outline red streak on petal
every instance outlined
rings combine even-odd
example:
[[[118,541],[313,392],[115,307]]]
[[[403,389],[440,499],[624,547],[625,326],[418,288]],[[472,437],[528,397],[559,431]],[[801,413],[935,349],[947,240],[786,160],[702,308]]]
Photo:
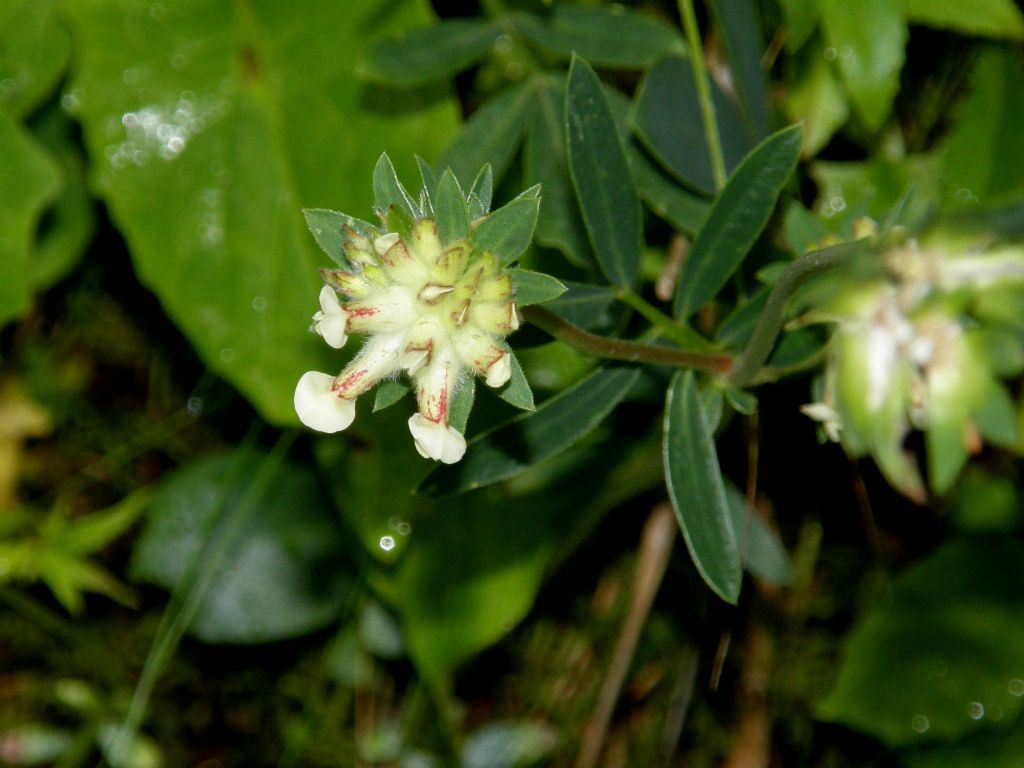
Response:
[[[364,368],[353,372],[347,376],[344,380],[339,383],[336,382],[331,388],[338,392],[339,396],[343,396],[348,391],[368,373],[368,369]]]

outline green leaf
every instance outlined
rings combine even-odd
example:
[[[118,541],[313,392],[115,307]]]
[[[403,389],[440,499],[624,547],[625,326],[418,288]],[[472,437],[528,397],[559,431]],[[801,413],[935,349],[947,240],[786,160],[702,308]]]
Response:
[[[796,125],[778,132],[757,146],[735,171],[716,200],[686,259],[675,298],[675,313],[686,319],[717,294],[740,264],[769,220],[779,195],[795,169],[802,145],[802,126]]]
[[[24,313],[29,307],[31,283],[29,259],[35,227],[46,206],[57,194],[60,181],[59,170],[53,161],[44,151],[6,112],[0,111],[0,220],[0,327]]]
[[[827,144],[835,132],[845,124],[849,116],[849,107],[846,94],[834,68],[825,58],[822,47],[815,41],[797,58],[800,74],[790,86],[785,103],[787,112],[793,122],[803,122],[805,134],[804,155],[812,158]]]
[[[640,207],[621,142],[600,81],[590,66],[583,59],[573,58],[567,82],[565,104],[566,140],[570,173],[588,234],[599,264],[606,277],[615,285],[630,287],[637,281],[642,243],[642,227]]]
[[[666,481],[670,499],[694,565],[708,586],[726,602],[736,604],[742,584],[742,568],[739,549],[717,457],[712,433],[693,371],[675,373],[669,388],[666,404],[664,428],[664,458]]]
[[[577,326],[590,330],[609,326],[613,323],[612,309],[615,302],[616,290],[608,287],[568,281],[562,281],[567,289],[566,293],[548,304],[547,308]]]
[[[58,2],[54,0],[9,0],[0,5],[0,109],[16,117],[25,117],[37,108],[54,91],[66,69],[72,49],[70,34],[58,18]]]
[[[984,36],[1003,39],[1020,40],[1024,37],[1024,16],[1013,0],[972,0],[969,4],[958,0],[904,0],[907,18],[910,22],[924,24],[934,28],[949,29],[971,36]]]
[[[421,195],[425,195],[430,204],[430,213],[433,211],[432,199],[437,187],[437,182],[436,177],[432,168],[428,162],[416,154],[415,159],[420,172],[422,187]]]
[[[567,289],[565,285],[555,278],[546,274],[520,269],[510,269],[515,297],[516,306],[524,306],[552,301],[565,293]]]
[[[434,197],[435,214],[440,238],[443,245],[447,245],[456,240],[464,239],[469,235],[470,225],[470,219],[467,207],[466,198],[453,172],[449,169],[444,172],[441,178]]]
[[[857,112],[869,130],[876,131],[885,122],[899,86],[899,77],[904,61],[908,32],[901,3],[890,0],[864,0],[852,4],[844,0],[819,0],[826,38]]]
[[[490,52],[500,31],[495,22],[469,18],[447,20],[406,32],[398,32],[378,41],[369,48],[358,67],[358,74],[374,82],[407,86],[419,85],[448,77],[470,66]]]
[[[510,352],[511,358],[511,376],[509,382],[497,392],[501,399],[517,408],[527,411],[532,411],[536,409],[532,390],[520,363],[515,354]]]
[[[679,186],[677,182],[667,177],[648,160],[643,150],[631,143],[627,148],[627,157],[638,192],[650,209],[678,229],[691,235],[696,234],[704,224],[711,206],[708,201]]]
[[[786,35],[785,46],[790,51],[795,51],[802,47],[812,35],[819,22],[820,16],[820,9],[818,3],[805,0],[779,0],[785,21]]]
[[[79,517],[73,519],[60,537],[61,548],[70,553],[81,555],[90,554],[101,550],[135,523],[150,498],[149,491],[143,490],[134,493],[107,509]]]
[[[530,245],[536,225],[540,203],[540,199],[536,197],[520,197],[482,218],[477,220],[472,238],[478,248],[495,253],[504,267],[511,264],[523,254]]]
[[[536,94],[528,121],[523,161],[526,183],[541,183],[544,193],[544,201],[539,214],[536,236],[538,243],[558,249],[575,265],[587,267],[593,264],[593,256],[573,189],[567,162],[564,122],[564,76],[539,78],[535,80]]]
[[[1024,547],[1004,537],[985,541],[952,541],[926,560],[901,574],[892,582],[891,597],[879,601],[848,636],[843,665],[833,691],[821,705],[820,715],[859,729],[895,747],[951,741],[973,733],[1011,726],[1024,709],[1024,624],[1020,620],[1024,606]],[[1001,721],[992,717],[993,711],[1001,712]]]
[[[475,220],[487,214],[490,210],[493,198],[493,174],[489,162],[481,168],[471,187],[467,200],[470,220]]]
[[[694,188],[709,194],[713,193],[715,186],[692,68],[689,60],[673,56],[660,61],[641,81],[634,103],[632,123],[641,142],[662,165],[680,180]],[[735,105],[712,83],[712,95],[726,169],[731,172],[753,145],[753,139],[747,134]]]
[[[227,536],[222,554],[189,631],[204,642],[231,643],[258,643],[302,635],[337,620],[350,594],[352,581],[340,562],[343,552],[342,533],[334,515],[320,493],[317,477],[309,468],[285,462],[261,495],[255,498],[247,489],[266,456],[257,452],[240,459],[230,454],[199,461],[171,475],[161,486],[150,508],[147,526],[134,549],[132,571],[135,577],[171,590],[186,576],[194,559],[203,556],[208,536]],[[216,526],[220,520],[230,521],[242,509],[245,513],[245,526]]]
[[[575,54],[600,67],[628,69],[646,69],[663,56],[672,53],[685,53],[685,44],[678,32],[670,26],[650,17],[621,6],[603,7],[585,7],[570,5],[558,5],[544,21],[527,14],[520,14],[514,18],[517,30],[533,43],[557,55],[568,58]]]
[[[434,168],[442,169],[451,167],[462,184],[468,185],[483,165],[490,164],[494,178],[500,180],[506,171],[518,147],[530,99],[530,90],[524,83],[509,88],[498,96],[489,100],[473,114],[458,136],[444,152]]]
[[[769,122],[767,90],[762,59],[764,55],[764,44],[758,24],[758,7],[752,0],[711,0],[710,5],[723,36],[731,65],[732,80],[747,120],[751,127],[751,134],[757,141],[769,135]]]
[[[432,496],[452,495],[495,483],[512,477],[572,446],[595,428],[625,396],[639,376],[639,369],[617,368],[596,370],[577,384],[542,403],[535,412],[522,415],[503,425],[470,441],[464,459],[457,464],[437,467],[423,482],[420,491]]]
[[[559,741],[558,734],[554,727],[546,723],[528,720],[516,721],[491,721],[466,738],[461,757],[461,768],[520,768],[536,764],[553,752]]]
[[[403,383],[396,381],[386,381],[379,383],[375,389],[375,396],[373,408],[373,412],[377,412],[397,403],[410,391],[410,387]]]
[[[776,531],[772,528],[755,512],[748,510],[745,495],[732,484],[727,482],[725,488],[732,528],[736,535],[745,569],[755,577],[771,584],[786,585],[791,581],[792,571],[790,559]]]
[[[1019,169],[1024,163],[1024,150],[1019,139],[1024,131],[1024,72],[1014,53],[999,47],[985,47],[979,55],[972,72],[970,93],[959,106],[959,118],[946,139],[942,161],[943,176],[947,183],[944,196],[950,204],[961,207],[967,204],[985,203],[1020,192],[1024,187]]]
[[[69,93],[75,95],[91,166],[91,181],[125,239],[140,281],[156,294],[164,311],[186,336],[211,371],[238,388],[268,420],[278,424],[297,424],[291,403],[295,383],[304,371],[337,369],[336,356],[307,328],[321,283],[317,270],[323,261],[301,218],[302,208],[329,207],[369,217],[373,206],[371,176],[382,149],[395,159],[398,172],[413,178],[416,152],[433,159],[456,132],[456,106],[443,87],[399,94],[361,83],[353,73],[370,27],[384,33],[429,21],[424,0],[396,0],[382,17],[378,0],[350,0],[318,6],[316,13],[297,13],[291,5],[268,3],[246,6],[246,13],[216,0],[165,5],[166,14],[150,14],[149,6],[99,1],[63,4],[78,40],[76,72]]]
[[[308,227],[315,240],[323,251],[335,264],[344,269],[351,268],[344,251],[344,246],[346,239],[345,228],[350,227],[357,232],[371,239],[377,236],[377,230],[372,225],[343,213],[325,209],[302,209]]]

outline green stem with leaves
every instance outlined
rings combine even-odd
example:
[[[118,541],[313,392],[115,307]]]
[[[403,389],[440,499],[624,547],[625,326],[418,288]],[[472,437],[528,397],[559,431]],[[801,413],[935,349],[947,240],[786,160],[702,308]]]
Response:
[[[767,360],[783,327],[786,309],[794,293],[807,278],[829,270],[864,252],[869,246],[869,240],[858,240],[806,253],[789,264],[774,285],[747,346],[735,361],[727,377],[729,383],[738,388],[743,388],[753,382]]]
[[[531,305],[520,309],[524,318],[553,337],[582,352],[599,358],[629,362],[662,365],[679,368],[690,368],[723,374],[731,369],[732,359],[729,355],[689,351],[670,347],[662,347],[592,334],[574,325],[547,309],[537,305]]]
[[[679,0],[678,4],[687,40],[703,122],[716,191],[720,191],[726,185],[727,177],[715,113],[699,30],[692,0]]]

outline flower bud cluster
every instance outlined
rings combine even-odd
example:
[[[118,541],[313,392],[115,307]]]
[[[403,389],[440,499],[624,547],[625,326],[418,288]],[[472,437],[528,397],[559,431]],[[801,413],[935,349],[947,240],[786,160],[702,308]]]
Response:
[[[1019,442],[1012,401],[999,377],[1024,368],[1024,312],[1009,311],[1005,301],[1024,309],[1024,249],[1009,246],[977,252],[951,250],[949,240],[920,243],[910,241],[884,253],[885,274],[845,282],[828,290],[828,298],[817,306],[817,313],[836,323],[822,384],[820,401],[803,407],[804,413],[821,422],[828,438],[841,442],[854,455],[872,454],[889,481],[909,497],[920,500],[926,495],[915,458],[903,446],[911,429],[925,432],[930,487],[938,493],[949,488],[970,453],[979,450],[984,439],[1009,446]]]
[[[463,435],[448,423],[453,397],[466,375],[480,375],[490,387],[502,387],[511,377],[511,354],[503,339],[519,326],[511,279],[494,254],[479,250],[469,238],[442,242],[435,218],[421,218],[399,231],[358,231],[350,226],[345,229],[344,251],[351,269],[323,269],[325,284],[320,293],[320,310],[313,317],[313,329],[333,348],[343,348],[350,334],[366,335],[364,346],[338,376],[311,371],[300,377],[293,402],[301,422],[314,429],[331,433],[346,429],[355,418],[355,400],[383,379],[405,374],[415,386],[418,410],[407,422],[417,449],[422,456],[449,464],[461,460],[467,446]]]

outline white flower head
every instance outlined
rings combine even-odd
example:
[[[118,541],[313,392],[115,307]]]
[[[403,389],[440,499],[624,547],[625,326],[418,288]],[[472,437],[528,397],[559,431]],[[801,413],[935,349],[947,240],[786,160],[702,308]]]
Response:
[[[354,419],[354,400],[382,380],[395,375],[407,375],[416,390],[418,412],[408,422],[418,452],[425,457],[448,464],[461,460],[467,446],[464,436],[449,424],[452,399],[467,373],[480,375],[490,387],[502,387],[511,379],[511,353],[502,339],[519,326],[510,276],[492,253],[478,250],[470,240],[458,239],[442,243],[435,220],[422,217],[401,233],[347,230],[345,249],[351,269],[323,270],[326,283],[320,294],[321,311],[314,316],[315,329],[332,347],[340,348],[350,333],[366,334],[367,343],[336,378],[312,372],[303,376],[296,390],[295,405],[303,424],[322,431],[341,431]]]

